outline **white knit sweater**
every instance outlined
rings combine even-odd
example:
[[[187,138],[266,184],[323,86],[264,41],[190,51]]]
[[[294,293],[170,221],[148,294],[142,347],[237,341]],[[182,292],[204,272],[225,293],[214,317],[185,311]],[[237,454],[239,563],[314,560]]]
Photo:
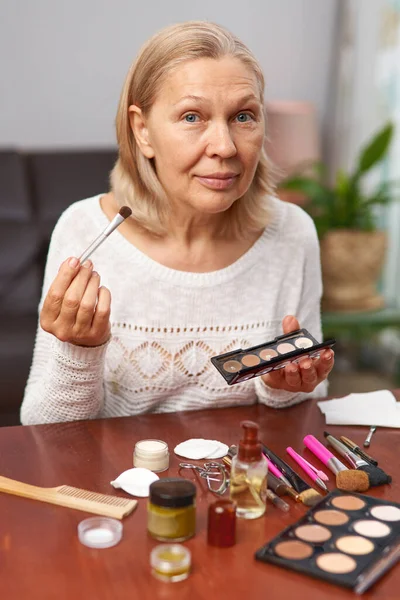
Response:
[[[312,219],[298,206],[270,197],[271,219],[263,234],[243,256],[226,268],[206,273],[196,273],[177,271],[161,265],[142,253],[116,231],[92,256],[94,267],[100,274],[102,283],[110,289],[112,297],[111,321],[112,337],[104,346],[93,348],[78,347],[64,342],[38,328],[33,361],[21,410],[22,424],[31,424],[128,415],[243,405],[258,402],[279,408],[302,401],[306,395],[267,388],[260,377],[230,387],[211,363],[210,357],[241,347],[247,347],[268,341],[282,333],[282,318],[292,313],[317,339],[321,339],[320,311],[321,279],[318,241]],[[100,206],[100,196],[74,203],[61,216],[52,236],[44,281],[42,301],[62,261],[69,256],[78,256],[109,223]],[[312,395],[324,396],[327,387],[323,382]]]

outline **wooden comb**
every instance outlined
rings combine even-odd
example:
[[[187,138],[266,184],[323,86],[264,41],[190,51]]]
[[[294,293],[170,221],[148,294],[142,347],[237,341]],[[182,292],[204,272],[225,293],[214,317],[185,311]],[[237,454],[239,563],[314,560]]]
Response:
[[[4,477],[0,475],[0,492],[11,494],[57,505],[93,513],[98,515],[121,519],[131,513],[137,507],[137,500],[128,499],[105,494],[97,493],[65,485],[51,488],[41,487],[28,484]]]

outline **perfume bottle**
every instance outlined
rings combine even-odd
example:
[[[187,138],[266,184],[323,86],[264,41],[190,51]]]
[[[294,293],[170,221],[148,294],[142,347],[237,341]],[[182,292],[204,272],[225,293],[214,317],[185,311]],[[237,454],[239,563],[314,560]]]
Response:
[[[267,461],[263,455],[261,444],[258,439],[258,432],[259,428],[258,424],[251,421],[244,421],[241,423],[242,431],[242,438],[239,443],[237,455],[233,457],[232,461],[230,479],[230,497],[236,504],[236,511],[237,517],[248,519],[253,519],[261,517],[265,513],[266,507],[267,479],[268,467]]]

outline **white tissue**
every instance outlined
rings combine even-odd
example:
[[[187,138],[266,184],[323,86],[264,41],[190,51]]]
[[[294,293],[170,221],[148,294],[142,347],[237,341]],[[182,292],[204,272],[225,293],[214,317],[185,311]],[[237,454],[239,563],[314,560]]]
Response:
[[[180,456],[191,460],[212,459],[216,459],[224,457],[228,453],[229,447],[225,444],[216,440],[210,440],[199,438],[194,438],[185,441],[177,445],[174,449],[175,453]]]
[[[146,468],[135,468],[129,469],[120,474],[116,479],[109,483],[116,489],[122,489],[126,492],[134,496],[143,497],[148,497],[150,484],[159,479],[158,475]]]
[[[350,394],[342,398],[319,402],[318,405],[321,411],[325,416],[327,425],[359,425],[400,428],[400,405],[389,390],[381,390],[373,392]]]

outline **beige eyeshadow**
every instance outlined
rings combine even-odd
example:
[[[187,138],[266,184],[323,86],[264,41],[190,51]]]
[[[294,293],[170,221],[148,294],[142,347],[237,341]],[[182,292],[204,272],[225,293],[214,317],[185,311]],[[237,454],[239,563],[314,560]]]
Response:
[[[380,519],[384,521],[394,522],[400,520],[400,509],[396,507],[392,506],[388,506],[382,505],[384,506],[377,506],[371,509],[371,513],[375,518]]]
[[[317,564],[320,569],[330,573],[339,574],[343,574],[351,572],[355,569],[357,565],[356,561],[352,558],[344,554],[340,553],[327,553],[319,555],[316,561]]]
[[[310,557],[313,553],[313,549],[310,545],[300,541],[296,540],[287,540],[289,541],[284,541],[277,544],[274,549],[276,554],[284,558],[288,559],[297,560],[301,560]]]
[[[281,354],[289,353],[290,352],[295,350],[295,348],[292,344],[288,343],[282,343],[277,346],[277,351]]]
[[[361,499],[355,496],[350,496],[352,495],[347,496],[343,495],[344,496],[339,496],[333,499],[331,504],[337,508],[344,510],[360,510],[365,506],[365,502]]]
[[[270,360],[275,357],[278,356],[278,352],[277,352],[273,349],[264,349],[259,352],[260,359],[265,360],[265,361]]]
[[[370,553],[374,550],[375,546],[372,542],[364,537],[358,536],[343,536],[336,541],[336,547],[343,552],[353,555],[365,555]]]
[[[305,541],[310,542],[321,543],[327,541],[331,536],[331,532],[325,527],[318,525],[310,524],[300,526],[295,529],[295,536]]]
[[[386,524],[379,521],[373,520],[360,520],[353,523],[353,528],[358,534],[366,536],[370,538],[378,538],[387,536],[391,532],[391,528]]]
[[[257,355],[253,354],[249,354],[244,356],[241,360],[241,361],[245,366],[250,367],[258,365],[260,363],[260,359]]]
[[[319,523],[324,525],[337,526],[345,524],[349,521],[349,516],[341,511],[335,510],[319,510],[314,515],[314,519]]]
[[[297,348],[308,348],[313,346],[313,342],[309,338],[303,337],[299,337],[301,338],[296,339],[294,343]]]
[[[223,364],[223,369],[228,372],[234,373],[240,371],[242,367],[241,363],[235,360],[229,360]]]

